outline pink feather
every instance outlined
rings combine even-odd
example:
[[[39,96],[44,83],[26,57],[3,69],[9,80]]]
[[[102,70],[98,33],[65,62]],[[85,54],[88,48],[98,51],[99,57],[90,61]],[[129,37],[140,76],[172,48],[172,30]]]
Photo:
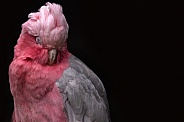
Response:
[[[14,49],[14,58],[9,67],[9,75],[11,92],[13,96],[14,100],[14,107],[13,122],[30,122],[34,121],[39,122],[45,121],[58,122],[67,122],[67,117],[63,109],[63,99],[59,92],[59,89],[54,85],[57,79],[61,78],[62,73],[68,66],[68,58],[70,54],[67,49],[65,41],[66,41],[68,30],[68,25],[64,16],[62,12],[62,7],[57,4],[46,3],[46,6],[42,6],[39,10],[39,12],[29,14],[29,20],[22,25],[22,31],[16,45]],[[60,52],[57,56],[57,63],[51,66],[47,65],[48,57],[48,50],[41,45],[36,44],[35,40],[35,36],[39,36],[43,38],[43,43],[47,45],[57,46],[60,48]],[[61,48],[59,45],[61,42],[64,43]]]
[[[22,24],[22,33],[28,32],[30,34],[34,36],[39,36],[42,38],[43,46],[49,46],[59,48],[61,48],[60,45],[65,43],[68,36],[68,31],[69,27],[68,25],[65,17],[62,10],[62,6],[59,5],[54,3],[52,4],[48,2],[38,10],[40,11],[38,12],[28,14],[29,20]]]

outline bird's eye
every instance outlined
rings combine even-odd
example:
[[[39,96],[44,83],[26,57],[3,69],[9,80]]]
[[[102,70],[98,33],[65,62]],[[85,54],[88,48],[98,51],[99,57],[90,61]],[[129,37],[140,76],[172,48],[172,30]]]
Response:
[[[41,39],[38,35],[38,37],[36,37],[36,43],[41,45],[42,43]]]

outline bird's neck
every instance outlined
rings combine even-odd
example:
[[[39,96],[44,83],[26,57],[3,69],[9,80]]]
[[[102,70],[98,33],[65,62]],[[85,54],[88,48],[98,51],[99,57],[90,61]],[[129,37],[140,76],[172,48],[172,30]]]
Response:
[[[26,60],[28,61],[37,63],[43,65],[47,65],[49,55],[48,54],[48,49],[44,48],[41,46],[35,43],[35,37],[32,36],[26,33],[22,33],[24,34],[21,34],[17,42],[17,44],[14,49],[14,59],[21,58],[22,60]],[[60,63],[67,57],[69,52],[68,53],[67,45],[66,41],[58,51],[57,56],[55,63],[55,64]]]

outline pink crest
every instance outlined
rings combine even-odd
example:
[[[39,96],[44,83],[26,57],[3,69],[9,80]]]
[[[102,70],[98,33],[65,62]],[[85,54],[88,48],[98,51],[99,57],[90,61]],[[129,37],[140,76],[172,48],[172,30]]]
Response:
[[[68,31],[69,27],[67,23],[66,19],[63,13],[62,6],[58,4],[52,3],[52,4],[48,2],[45,5],[41,6],[38,12],[30,13],[28,16],[29,20],[22,24],[22,33],[28,32],[30,34],[34,36],[40,36],[46,44],[47,43],[57,43],[58,40],[66,41],[66,40],[68,36]],[[54,42],[49,42],[52,40]]]

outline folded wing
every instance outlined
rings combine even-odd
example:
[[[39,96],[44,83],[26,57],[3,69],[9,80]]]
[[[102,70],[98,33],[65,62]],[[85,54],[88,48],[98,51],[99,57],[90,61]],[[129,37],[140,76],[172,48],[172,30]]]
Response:
[[[66,112],[68,116],[69,122],[110,122],[109,109],[108,100],[107,102],[106,92],[103,85],[101,81],[95,73],[91,70],[81,61],[76,57],[72,55],[69,60],[70,64],[69,68],[66,69],[63,73],[62,78],[57,81],[56,84],[60,90],[61,94],[64,99],[64,104]]]

